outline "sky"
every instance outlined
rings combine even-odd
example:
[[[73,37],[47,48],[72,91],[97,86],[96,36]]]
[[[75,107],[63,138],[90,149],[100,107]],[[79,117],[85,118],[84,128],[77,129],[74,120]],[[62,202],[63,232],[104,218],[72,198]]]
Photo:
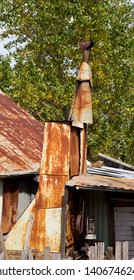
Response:
[[[8,52],[4,47],[4,44],[8,43],[10,41],[7,39],[3,40],[0,40],[0,53],[1,55],[5,55],[9,53]]]
[[[13,40],[13,36],[11,34],[10,38],[6,38],[3,40],[0,38],[0,55],[5,55],[5,57],[8,53],[8,49],[7,51],[5,47],[4,49],[4,45],[11,41],[12,38]],[[1,37],[3,31],[4,31],[3,27],[0,27],[0,37]]]
[[[4,56],[8,55],[9,51],[8,53],[8,49],[7,51],[5,47],[4,49],[4,45],[11,41],[11,39],[13,36],[12,36],[9,38],[5,38],[3,41],[0,37],[0,55],[4,55]],[[11,66],[13,67],[15,65],[15,61],[13,57],[11,60]],[[2,34],[3,30],[4,29],[0,28],[0,36]],[[13,51],[15,48],[12,48]]]

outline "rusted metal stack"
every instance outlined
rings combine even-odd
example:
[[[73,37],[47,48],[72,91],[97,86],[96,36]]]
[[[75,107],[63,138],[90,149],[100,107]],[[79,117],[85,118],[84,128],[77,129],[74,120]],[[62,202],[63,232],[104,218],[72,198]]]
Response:
[[[36,199],[35,207],[34,212],[35,218],[34,229],[34,233],[31,238],[31,246],[35,248],[40,251],[44,251],[44,246],[51,246],[52,251],[57,252],[60,250],[60,243],[61,219],[62,197],[64,193],[64,186],[66,182],[69,177],[69,165],[70,143],[70,126],[66,123],[46,122],[45,126],[44,135],[44,143],[41,163],[40,172],[39,187]]]
[[[61,228],[62,204],[62,200],[64,195],[66,183],[72,176],[86,173],[86,156],[87,150],[86,145],[87,123],[92,124],[92,114],[91,91],[91,71],[88,62],[90,49],[92,45],[90,42],[85,43],[81,43],[80,46],[83,50],[83,59],[77,79],[77,85],[70,113],[69,120],[64,122],[47,122],[45,123],[43,148],[40,171],[39,186],[35,201],[35,206],[33,210],[33,214],[35,218],[31,238],[31,247],[35,248],[40,251],[44,251],[44,246],[50,246],[53,253],[54,252],[60,252],[61,248],[62,231]]]
[[[45,126],[44,135],[44,143],[41,164],[40,171],[39,188],[36,196],[34,212],[35,220],[33,232],[35,233],[31,237],[31,246],[38,249],[39,251],[43,251],[45,246],[50,246],[53,252],[60,252],[61,230],[62,199],[64,193],[65,185],[69,178],[75,175],[79,175],[80,169],[85,169],[85,162],[82,156],[82,162],[80,168],[80,139],[81,134],[79,128],[75,128],[71,126],[71,122],[46,122]],[[86,145],[84,138],[82,145]],[[84,151],[84,147],[82,150]]]

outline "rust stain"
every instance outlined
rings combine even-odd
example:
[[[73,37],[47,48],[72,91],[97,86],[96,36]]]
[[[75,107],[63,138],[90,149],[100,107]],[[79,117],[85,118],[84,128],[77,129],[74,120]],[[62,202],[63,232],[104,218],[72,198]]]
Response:
[[[45,214],[45,218],[46,222],[45,227],[46,243],[45,245],[47,245],[51,247],[51,251],[55,252],[59,252],[60,250],[61,231],[61,208],[55,208],[51,209],[46,209]]]
[[[91,94],[89,82],[84,82],[80,84],[78,88],[77,93],[75,100],[75,104],[73,109],[72,118],[71,118],[73,122],[88,123],[92,124],[93,123],[92,116],[92,105]]]
[[[80,129],[79,129],[76,127],[71,127],[71,136],[70,153],[70,175],[71,177],[79,174],[80,164]]]
[[[36,249],[38,251],[44,251],[43,247],[44,247],[46,243],[45,238],[45,223],[46,225],[45,218],[45,209],[37,209],[35,206],[32,213],[34,216],[34,221],[32,230],[30,238],[30,247]]]
[[[61,231],[61,208],[37,209],[35,207],[34,212],[35,218],[31,235],[30,240],[30,247],[36,249],[37,251],[44,252],[44,246],[50,246],[52,252],[59,252],[60,250],[60,241],[61,235],[60,237]]]
[[[81,82],[88,81],[89,81],[91,86],[92,86],[92,73],[90,67],[87,62],[84,62],[84,60],[81,64],[80,69],[77,76],[77,80]]]
[[[40,183],[39,190],[36,197],[36,207],[39,208],[47,208],[62,207],[62,197],[64,194],[64,186],[68,179],[68,176],[62,176],[44,175],[40,175]]]
[[[69,173],[68,169],[69,163],[69,158],[70,138],[70,127],[68,124],[64,123],[46,122],[45,124],[44,139],[44,143],[43,154],[41,162],[40,174],[44,174],[63,175],[68,175]]]
[[[18,172],[25,172],[29,171],[30,172],[35,171],[39,168],[41,157],[43,142],[44,126],[40,123],[33,117],[31,115],[21,108],[8,97],[0,92],[0,144],[1,142],[0,149],[0,175],[11,175]]]
[[[86,174],[87,170],[87,165],[86,161],[87,157],[87,126],[85,123],[84,126],[83,130],[81,130],[80,137],[81,141],[79,142],[81,143],[80,148],[80,156],[81,154],[80,161],[80,174]]]

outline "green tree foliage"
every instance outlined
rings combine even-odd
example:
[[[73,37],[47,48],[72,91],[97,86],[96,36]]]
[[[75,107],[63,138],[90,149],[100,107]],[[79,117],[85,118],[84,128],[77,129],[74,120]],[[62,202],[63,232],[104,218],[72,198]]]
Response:
[[[134,104],[132,75],[133,61],[132,51],[133,47],[132,34],[132,5],[131,1],[125,0],[68,0],[64,1],[58,0],[4,0],[1,4],[1,17],[0,21],[4,31],[2,36],[11,38],[7,48],[10,52],[13,45],[15,48],[14,56],[15,64],[11,69],[8,59],[1,58],[2,63],[1,70],[2,71],[1,78],[2,82],[1,89],[37,118],[43,122],[50,119],[67,119],[75,89],[76,74],[82,58],[79,42],[93,40],[94,46],[91,55],[90,62],[93,75],[93,112],[94,124],[89,127],[88,147],[89,158],[94,161],[99,151],[132,164],[134,163],[134,155],[133,148],[134,144],[133,137]]]

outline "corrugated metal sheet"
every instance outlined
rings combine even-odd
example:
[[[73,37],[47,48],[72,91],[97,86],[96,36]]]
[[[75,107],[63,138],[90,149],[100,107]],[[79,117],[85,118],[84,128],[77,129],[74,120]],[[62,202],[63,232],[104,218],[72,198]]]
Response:
[[[120,190],[134,191],[134,180],[123,178],[117,178],[109,177],[105,176],[95,175],[88,174],[88,175],[75,176],[70,180],[66,183],[66,186],[73,187],[81,188],[99,190],[108,190],[113,191],[111,190],[117,191],[115,190],[122,191]]]
[[[115,168],[103,166],[100,168],[87,168],[87,173],[89,174],[93,174],[105,176],[112,177],[122,178],[133,179],[134,181],[134,171],[126,170],[118,168]]]
[[[90,191],[86,191],[86,215],[89,216],[94,217],[95,229],[97,240],[101,241],[105,241],[105,245],[109,246],[108,233],[108,206],[105,193],[104,191],[96,191],[92,190],[89,192]]]
[[[134,172],[134,166],[121,161],[105,155],[101,153],[99,153],[99,160],[103,161],[104,163],[104,165],[111,167],[119,168],[127,170],[133,170]]]
[[[27,181],[25,178],[20,178],[19,182],[18,183],[19,193],[18,198],[18,202],[17,217],[17,221],[18,219],[29,205],[31,201],[31,195],[30,190],[31,192],[30,187],[31,187],[30,183],[30,179],[29,181],[27,177]]]
[[[8,97],[1,92],[0,93],[0,176],[18,175],[23,174],[28,174],[36,172],[40,164],[43,142],[44,126],[40,123],[37,120],[16,104]]]

